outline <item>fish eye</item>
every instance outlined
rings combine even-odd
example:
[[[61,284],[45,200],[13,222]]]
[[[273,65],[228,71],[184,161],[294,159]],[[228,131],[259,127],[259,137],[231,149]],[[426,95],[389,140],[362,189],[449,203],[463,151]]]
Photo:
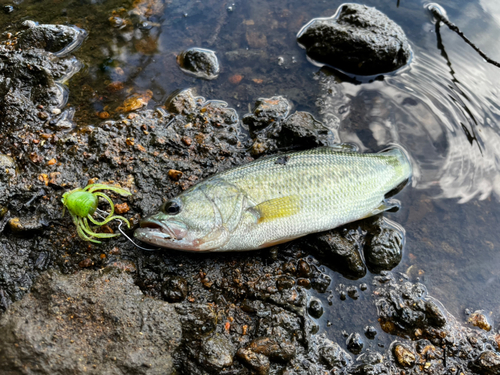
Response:
[[[179,202],[174,200],[169,200],[171,201],[167,201],[164,206],[163,209],[164,212],[170,215],[174,215],[178,214],[181,210],[181,206]]]

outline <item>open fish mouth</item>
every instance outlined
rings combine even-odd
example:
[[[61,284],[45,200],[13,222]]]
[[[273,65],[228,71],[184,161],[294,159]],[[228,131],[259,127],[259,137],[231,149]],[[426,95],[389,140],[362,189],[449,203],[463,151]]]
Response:
[[[140,221],[140,229],[136,230],[145,238],[150,238],[155,237],[159,239],[167,240],[181,240],[186,237],[187,233],[187,229],[183,223],[174,221],[169,221],[165,222],[152,218],[147,218]]]
[[[160,221],[153,219],[145,219],[140,221],[140,232],[147,236],[154,235],[152,236],[160,237],[164,239],[178,239],[175,235],[173,230],[167,225],[166,225]]]

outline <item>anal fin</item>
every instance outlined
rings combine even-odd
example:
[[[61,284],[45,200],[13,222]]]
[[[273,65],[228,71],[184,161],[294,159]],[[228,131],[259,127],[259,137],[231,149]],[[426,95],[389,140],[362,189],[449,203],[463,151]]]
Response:
[[[383,212],[396,212],[400,209],[401,205],[400,201],[395,199],[391,199],[389,200],[383,200],[379,206],[378,206],[374,209],[367,215],[362,218],[365,218],[379,214]]]

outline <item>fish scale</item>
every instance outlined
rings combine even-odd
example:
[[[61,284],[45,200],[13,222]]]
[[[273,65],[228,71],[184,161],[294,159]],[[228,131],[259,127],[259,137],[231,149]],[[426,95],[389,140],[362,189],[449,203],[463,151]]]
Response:
[[[310,233],[324,231],[380,212],[390,207],[384,201],[385,195],[409,178],[411,174],[411,165],[403,150],[397,147],[375,154],[365,154],[347,151],[343,149],[322,147],[310,150],[265,158],[225,171],[203,181],[176,198],[183,208],[181,212],[171,217],[162,213],[153,216],[154,225],[180,225],[187,230],[185,243],[192,242],[191,248],[181,247],[183,239],[168,238],[163,242],[154,237],[154,228],[136,231],[136,238],[162,246],[194,251],[224,251],[257,249],[288,241]],[[235,202],[243,202],[239,207]],[[144,223],[147,229],[148,218]]]

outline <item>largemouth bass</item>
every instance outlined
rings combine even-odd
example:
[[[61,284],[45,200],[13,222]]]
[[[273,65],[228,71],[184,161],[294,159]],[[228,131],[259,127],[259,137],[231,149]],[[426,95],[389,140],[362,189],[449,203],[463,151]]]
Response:
[[[236,251],[260,249],[295,239],[311,233],[323,231],[360,219],[374,215],[393,207],[386,199],[387,194],[408,180],[411,174],[411,165],[404,152],[396,147],[374,154],[364,154],[337,148],[322,147],[305,151],[290,153],[261,159],[217,174],[199,183],[164,204],[159,212],[141,221],[140,226],[134,233],[135,238],[150,244],[173,249],[202,252],[217,251]]]

